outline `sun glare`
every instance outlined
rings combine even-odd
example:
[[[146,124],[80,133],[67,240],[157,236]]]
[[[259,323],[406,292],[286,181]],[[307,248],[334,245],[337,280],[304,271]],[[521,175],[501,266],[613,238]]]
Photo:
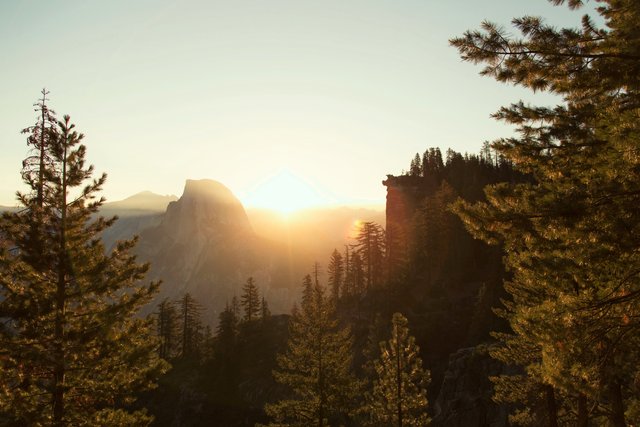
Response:
[[[284,215],[288,215],[296,211],[316,206],[325,205],[331,202],[327,198],[322,196],[317,190],[303,179],[287,170],[285,170],[268,178],[249,193],[245,199],[245,203],[249,206],[277,211]]]

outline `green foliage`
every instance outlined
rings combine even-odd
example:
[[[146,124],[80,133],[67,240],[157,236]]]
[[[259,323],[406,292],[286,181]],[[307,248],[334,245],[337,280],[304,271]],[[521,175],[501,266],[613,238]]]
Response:
[[[640,221],[640,173],[638,149],[640,142],[640,30],[640,6],[636,0],[602,0],[597,10],[606,23],[600,29],[589,16],[583,17],[581,28],[556,29],[537,17],[522,17],[513,21],[523,38],[511,37],[497,25],[485,22],[481,31],[468,32],[451,42],[466,60],[486,64],[482,72],[500,81],[559,94],[563,102],[554,108],[529,106],[521,102],[501,109],[493,116],[517,127],[518,137],[496,140],[491,146],[520,170],[536,178],[530,183],[494,185],[486,189],[487,202],[474,205],[460,202],[456,209],[474,235],[488,242],[503,242],[507,256],[505,262],[513,276],[505,286],[512,297],[502,315],[509,321],[514,333],[500,337],[504,347],[494,353],[500,360],[526,367],[527,380],[539,388],[555,389],[553,395],[532,393],[533,398],[525,403],[530,411],[544,404],[550,424],[557,424],[567,406],[569,418],[580,426],[606,417],[613,426],[625,425],[625,411],[638,403],[632,379],[637,377],[640,337],[640,256],[638,252]],[[499,390],[496,399],[507,401],[511,397]],[[580,2],[569,2],[576,8]]]
[[[139,308],[150,301],[158,287],[157,283],[141,284],[148,266],[137,264],[130,252],[136,240],[119,242],[111,253],[106,254],[99,235],[116,220],[94,217],[103,200],[95,197],[106,180],[105,174],[92,180],[93,167],[85,165],[86,147],[80,144],[84,136],[76,132],[67,115],[52,128],[52,113],[42,101],[40,108],[42,122],[30,131],[29,143],[44,153],[44,161],[26,161],[23,177],[31,192],[17,195],[24,209],[16,213],[4,213],[0,222],[0,233],[11,248],[3,247],[0,256],[0,318],[4,319],[0,334],[0,418],[17,425],[147,425],[151,419],[142,411],[129,410],[136,392],[151,388],[165,366],[156,353],[157,342],[152,334],[153,320],[134,317]]]
[[[426,388],[430,380],[429,373],[423,370],[418,347],[415,343],[415,338],[409,335],[408,321],[401,313],[394,313],[392,320],[391,337],[388,342],[380,342],[380,357],[374,363],[376,378],[373,383],[372,393],[367,395],[367,405],[364,411],[371,416],[371,425],[388,426],[426,426],[430,422],[427,412],[428,404],[426,394]]]
[[[336,319],[333,305],[320,286],[316,284],[299,309],[294,309],[290,323],[290,333],[287,351],[278,357],[278,369],[274,371],[275,380],[289,389],[289,396],[276,403],[266,405],[265,410],[274,421],[271,426],[283,426],[334,425],[345,420],[352,411],[353,400],[357,389],[355,379],[350,372],[352,356],[352,340],[349,328],[340,328]]]

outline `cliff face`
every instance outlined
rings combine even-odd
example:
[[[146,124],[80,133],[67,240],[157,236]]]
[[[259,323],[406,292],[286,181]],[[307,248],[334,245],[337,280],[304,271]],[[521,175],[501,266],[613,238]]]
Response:
[[[432,421],[433,427],[483,427],[487,426],[500,427],[508,425],[508,418],[507,407],[499,406],[492,402],[492,387],[489,377],[506,373],[504,366],[490,357],[486,345],[477,347],[461,349],[451,355],[444,377],[440,393],[434,405],[436,413]]]
[[[187,180],[183,194],[178,201],[170,203],[160,226],[165,236],[178,244],[188,244],[200,247],[206,244],[236,238],[252,238],[254,234],[245,211],[240,201],[232,194],[230,190],[220,183],[212,180]]]
[[[291,294],[288,289],[291,280],[286,269],[283,249],[256,236],[241,203],[224,185],[212,180],[187,180],[181,199],[169,204],[160,224],[142,232],[137,250],[141,259],[151,263],[150,278],[163,280],[158,300],[165,298],[175,299],[188,292],[208,309],[205,315],[208,320],[215,320],[218,311],[234,296],[240,296],[242,285],[252,275],[275,311],[289,309]]]
[[[467,233],[459,219],[448,211],[448,204],[462,193],[462,188],[451,188],[447,181],[433,176],[390,176],[382,183],[387,187],[386,222],[390,275],[398,271],[405,294],[402,304],[413,327],[412,332],[423,351],[421,355],[426,367],[431,371],[432,381],[428,391],[434,426],[505,426],[507,422],[506,408],[496,405],[491,399],[493,389],[489,376],[500,374],[503,367],[483,350],[489,340],[489,331],[503,328],[491,309],[500,305],[502,274],[500,249],[481,246]]]
[[[388,175],[382,184],[387,187],[386,208],[386,225],[387,251],[391,272],[398,268],[401,261],[407,257],[411,243],[410,239],[413,234],[413,217],[420,203],[435,190],[435,186],[431,185],[431,181],[421,177],[404,175],[400,176]]]

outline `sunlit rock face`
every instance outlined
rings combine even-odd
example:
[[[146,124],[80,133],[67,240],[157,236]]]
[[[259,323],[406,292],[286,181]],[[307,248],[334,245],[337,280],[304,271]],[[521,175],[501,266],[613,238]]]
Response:
[[[232,193],[229,189],[219,182],[211,180],[187,180],[182,197],[177,201],[170,203],[160,226],[168,237],[177,243],[204,245],[216,240],[234,236],[240,238],[254,235],[246,213],[241,203]]]
[[[141,259],[151,263],[150,278],[163,280],[158,300],[165,298],[175,299],[188,292],[208,309],[205,316],[213,321],[219,310],[235,296],[240,297],[242,286],[250,275],[254,277],[259,287],[274,309],[288,310],[290,304],[288,288],[291,280],[283,255],[285,251],[275,245],[256,236],[241,202],[221,183],[211,180],[187,180],[183,194],[178,200],[169,204],[160,224],[141,233],[137,251]]]

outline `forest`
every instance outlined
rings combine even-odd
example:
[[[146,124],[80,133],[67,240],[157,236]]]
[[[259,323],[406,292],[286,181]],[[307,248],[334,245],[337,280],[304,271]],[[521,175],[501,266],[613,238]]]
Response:
[[[486,143],[477,155],[432,147],[407,158],[408,170],[387,176],[386,224],[359,221],[352,239],[317,261],[299,281],[297,301],[288,313],[272,313],[258,277],[246,277],[240,295],[230,299],[213,324],[203,318],[202,302],[186,292],[176,299],[154,300],[162,283],[144,278],[150,267],[135,256],[137,237],[119,241],[107,251],[100,237],[118,219],[99,216],[106,174],[96,176],[86,157],[84,138],[67,115],[60,118],[49,106],[46,90],[36,104],[37,122],[24,130],[29,151],[20,169],[26,190],[17,193],[20,209],[2,213],[0,224],[0,426],[428,426],[631,426],[640,424],[640,46],[640,4],[635,0],[600,0],[597,9],[602,25],[585,16],[580,28],[556,28],[533,16],[513,19],[517,36],[490,22],[449,41],[464,61],[482,65],[481,74],[501,82],[555,95],[561,101],[552,108],[518,102],[502,108],[492,117],[514,127],[514,135]],[[553,0],[558,7],[583,8],[582,0]]]

